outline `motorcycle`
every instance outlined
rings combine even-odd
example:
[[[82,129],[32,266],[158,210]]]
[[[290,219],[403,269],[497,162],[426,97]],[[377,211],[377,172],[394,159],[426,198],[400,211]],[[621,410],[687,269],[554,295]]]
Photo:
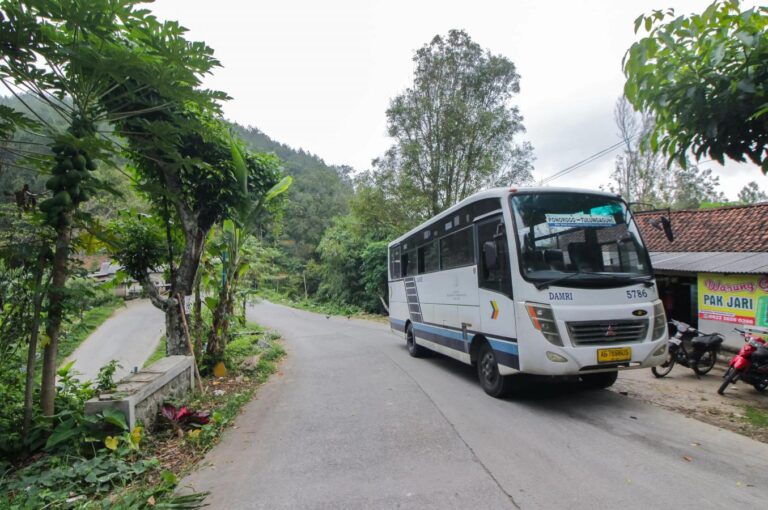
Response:
[[[703,375],[711,371],[717,361],[717,355],[724,340],[723,336],[719,334],[706,334],[687,324],[673,319],[669,323],[676,331],[675,335],[670,337],[668,344],[668,355],[664,363],[651,369],[655,377],[660,378],[669,374],[676,363],[689,368],[692,368],[697,375]]]
[[[759,334],[768,334],[768,330],[762,331],[766,328],[749,328],[757,333],[735,328],[744,338],[745,342],[737,355],[733,357],[729,364],[729,367],[723,376],[724,380],[717,392],[722,395],[729,384],[734,383],[740,379],[749,384],[753,385],[756,390],[762,392],[768,387],[768,343]]]

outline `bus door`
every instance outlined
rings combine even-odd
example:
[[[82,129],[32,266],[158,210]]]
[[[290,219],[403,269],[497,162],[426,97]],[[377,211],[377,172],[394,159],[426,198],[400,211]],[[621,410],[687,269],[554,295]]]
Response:
[[[489,218],[485,218],[476,222],[478,258],[478,283],[480,322],[473,330],[482,332],[496,352],[498,363],[518,369],[515,314],[512,297],[511,260],[508,248],[508,238],[502,214],[500,213]]]

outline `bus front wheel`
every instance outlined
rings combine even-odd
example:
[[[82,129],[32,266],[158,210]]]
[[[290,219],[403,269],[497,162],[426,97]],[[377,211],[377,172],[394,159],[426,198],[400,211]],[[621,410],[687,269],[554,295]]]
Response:
[[[489,395],[496,398],[500,398],[508,394],[511,384],[509,377],[504,376],[499,373],[498,365],[493,351],[487,343],[483,343],[478,354],[477,363],[478,377],[483,390]]]
[[[580,376],[582,383],[589,388],[602,389],[610,387],[616,382],[618,375],[618,371],[613,371],[609,372],[604,372],[588,374],[584,374]]]

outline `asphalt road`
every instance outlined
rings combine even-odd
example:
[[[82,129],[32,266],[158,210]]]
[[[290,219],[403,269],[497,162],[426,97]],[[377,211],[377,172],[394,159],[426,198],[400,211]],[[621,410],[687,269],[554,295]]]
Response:
[[[135,367],[141,368],[143,364],[153,353],[165,331],[164,314],[152,305],[148,299],[126,301],[126,308],[120,308],[83,342],[65,362],[76,360],[73,369],[80,373],[81,380],[93,380],[100,368],[115,358],[123,366],[115,372],[114,380],[118,381]]]
[[[249,318],[283,333],[289,353],[280,373],[266,385],[196,472],[182,481],[182,486],[211,492],[208,501],[213,509],[459,508],[484,509],[509,508],[537,509],[668,508],[683,509],[762,508],[768,500],[768,445],[605,390],[583,390],[575,384],[529,384],[515,396],[500,401],[484,395],[471,368],[439,355],[420,360],[409,357],[403,340],[382,324],[333,318],[266,303],[250,309]]]

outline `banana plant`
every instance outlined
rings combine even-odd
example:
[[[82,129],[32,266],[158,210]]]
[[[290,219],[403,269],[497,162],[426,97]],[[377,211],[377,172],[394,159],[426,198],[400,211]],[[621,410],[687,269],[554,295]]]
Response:
[[[285,176],[265,192],[259,192],[258,183],[249,182],[253,167],[278,165],[277,159],[271,155],[245,152],[239,141],[230,136],[230,144],[234,173],[241,191],[240,200],[228,218],[221,223],[218,234],[210,246],[210,252],[219,262],[221,269],[221,278],[216,296],[206,298],[205,303],[212,313],[212,325],[209,333],[206,351],[209,362],[214,363],[222,360],[224,349],[228,341],[230,324],[234,317],[235,298],[242,275],[248,270],[252,252],[246,248],[246,244],[275,212],[274,200],[289,189],[293,180],[291,176]]]

